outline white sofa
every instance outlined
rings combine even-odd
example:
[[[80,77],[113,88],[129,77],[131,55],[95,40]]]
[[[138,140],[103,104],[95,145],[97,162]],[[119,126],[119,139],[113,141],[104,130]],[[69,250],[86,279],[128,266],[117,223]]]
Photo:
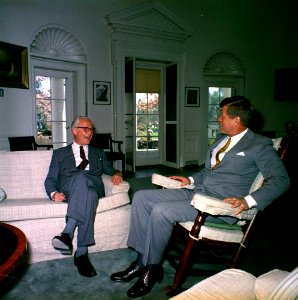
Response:
[[[67,203],[56,203],[50,200],[46,194],[44,186],[44,181],[48,171],[52,155],[52,150],[38,151],[0,152],[0,163],[1,167],[0,180],[0,186],[5,192],[7,196],[6,199],[0,202],[0,221],[17,227],[23,231],[27,237],[28,247],[28,262],[33,263],[41,261],[62,258],[66,258],[51,246],[51,241],[54,236],[61,233],[65,225],[65,219],[67,207]],[[99,201],[95,223],[95,235],[96,245],[89,247],[89,252],[95,252],[127,247],[126,243],[128,234],[130,219],[130,200],[128,195],[129,185],[126,181],[117,186],[113,185],[110,176],[103,175],[106,196]],[[76,247],[76,233],[73,242],[74,247]]]
[[[275,269],[257,277],[245,271],[238,269],[227,269],[218,273],[215,275],[201,281],[185,291],[170,299],[173,300],[298,300],[298,266],[291,272]]]

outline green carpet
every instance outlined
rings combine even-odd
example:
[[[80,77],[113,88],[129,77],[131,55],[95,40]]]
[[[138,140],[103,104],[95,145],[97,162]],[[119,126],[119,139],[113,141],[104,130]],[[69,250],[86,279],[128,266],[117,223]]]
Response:
[[[36,263],[29,266],[18,279],[11,279],[1,286],[0,298],[4,300],[38,300],[43,299],[47,300],[66,299],[78,300],[87,299],[98,299],[102,300],[111,299],[131,299],[126,296],[127,290],[132,286],[136,279],[128,283],[114,282],[109,279],[110,274],[125,269],[135,258],[135,252],[130,249],[119,249],[117,250],[107,251],[90,254],[89,257],[97,272],[97,276],[92,278],[86,278],[79,275],[76,268],[73,263],[73,257]],[[168,299],[163,290],[164,287],[172,283],[174,276],[174,269],[170,266],[168,262],[164,262],[164,268],[165,272],[163,280],[160,284],[156,284],[150,294],[138,299]],[[201,278],[190,278],[185,285],[187,287],[197,282]],[[11,287],[7,286],[10,282]],[[2,294],[6,291],[5,295]]]

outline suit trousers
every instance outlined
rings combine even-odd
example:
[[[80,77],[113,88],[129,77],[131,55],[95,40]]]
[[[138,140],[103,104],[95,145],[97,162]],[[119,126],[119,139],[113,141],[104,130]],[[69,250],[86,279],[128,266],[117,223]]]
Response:
[[[157,189],[155,190],[147,190],[137,191],[134,196],[132,202],[131,219],[130,230],[128,240],[128,245],[143,255],[143,265],[154,264],[158,264],[162,261],[163,254],[171,235],[174,226],[176,222],[194,220],[197,214],[197,210],[189,204],[194,194],[192,191],[185,189],[174,190],[168,189]]]
[[[67,216],[77,220],[78,230],[77,243],[79,247],[83,246],[87,246],[91,245],[95,243],[94,236],[94,223],[96,214],[96,210],[98,205],[98,195],[95,189],[94,182],[88,173],[88,171],[82,171],[80,170],[73,175],[69,180],[68,185],[68,189],[69,190],[65,191],[66,195],[66,200],[68,204],[67,212]]]

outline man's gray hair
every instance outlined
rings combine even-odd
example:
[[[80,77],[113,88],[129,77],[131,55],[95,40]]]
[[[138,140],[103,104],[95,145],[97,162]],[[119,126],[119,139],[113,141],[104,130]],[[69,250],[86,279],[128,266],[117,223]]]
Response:
[[[72,121],[71,126],[71,128],[75,128],[75,127],[79,126],[80,120],[85,119],[89,120],[92,124],[93,126],[93,124],[90,119],[86,116],[78,116]]]

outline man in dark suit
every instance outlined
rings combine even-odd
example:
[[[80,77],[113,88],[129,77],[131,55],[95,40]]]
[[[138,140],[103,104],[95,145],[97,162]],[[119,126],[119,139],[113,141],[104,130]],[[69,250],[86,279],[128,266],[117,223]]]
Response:
[[[262,210],[289,188],[289,179],[284,166],[273,147],[271,139],[256,134],[248,128],[252,115],[253,109],[249,100],[241,96],[228,97],[221,102],[221,113],[218,119],[220,126],[221,136],[208,151],[204,168],[199,172],[188,178],[181,176],[170,176],[174,179],[180,181],[182,186],[194,183],[194,190],[184,189],[164,189],[139,191],[135,194],[132,202],[131,225],[128,240],[128,245],[136,250],[138,254],[137,259],[125,270],[111,275],[111,280],[128,282],[134,278],[139,277],[135,284],[128,290],[127,295],[134,298],[148,294],[156,282],[162,279],[162,270],[161,263],[163,254],[171,235],[175,222],[193,221],[197,214],[196,209],[190,205],[190,201],[197,192],[221,199],[237,209],[237,214],[252,207]],[[249,190],[254,180],[260,171],[265,179],[265,184],[255,192],[249,194]],[[218,217],[208,216],[206,220],[219,223],[226,222],[232,224],[236,223],[237,219],[233,217]]]
[[[68,205],[66,219],[66,226],[61,234],[53,238],[52,243],[53,247],[61,252],[62,254],[71,255],[73,248],[72,241],[75,229],[78,228],[77,245],[77,249],[74,256],[74,263],[77,267],[79,272],[82,276],[91,277],[96,276],[96,272],[88,257],[88,246],[95,244],[94,235],[94,224],[99,198],[104,197],[104,187],[101,176],[104,173],[112,176],[112,182],[117,185],[122,182],[122,174],[114,169],[107,160],[103,150],[89,146],[94,130],[92,122],[86,117],[79,116],[73,121],[71,127],[74,138],[74,142],[70,145],[54,150],[48,174],[45,183],[46,192],[51,199],[57,202],[67,201]]]

